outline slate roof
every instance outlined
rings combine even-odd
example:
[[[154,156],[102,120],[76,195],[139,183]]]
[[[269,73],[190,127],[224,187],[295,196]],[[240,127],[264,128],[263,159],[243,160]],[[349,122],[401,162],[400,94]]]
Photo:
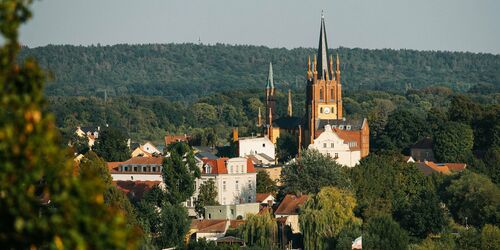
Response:
[[[316,128],[321,129],[325,129],[323,128],[327,125],[331,125],[333,129],[334,128],[340,128],[341,125],[344,128],[341,130],[348,130],[347,127],[350,126],[350,130],[361,130],[363,125],[364,119],[360,118],[362,119],[319,119]]]
[[[210,159],[215,160],[213,159],[217,159],[219,158],[215,155],[211,153],[207,152],[199,152],[194,155],[200,159],[207,158],[205,159]]]

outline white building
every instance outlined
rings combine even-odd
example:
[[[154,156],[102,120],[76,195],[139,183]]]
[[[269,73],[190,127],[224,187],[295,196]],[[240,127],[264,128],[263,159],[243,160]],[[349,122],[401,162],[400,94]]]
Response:
[[[162,165],[163,157],[135,157],[123,162],[108,162],[107,165],[111,175],[113,181],[158,181],[162,182]]]
[[[272,142],[268,137],[254,137],[250,138],[238,138],[238,153],[239,157],[257,156],[255,157],[263,162],[273,163],[275,158],[275,146]]]
[[[330,125],[325,125],[325,131],[320,134],[314,141],[314,143],[309,145],[309,149],[314,149],[318,150],[322,154],[329,156],[336,160],[339,164],[344,165],[349,167],[353,167],[358,164],[361,158],[361,150],[353,150],[348,143],[345,143],[343,139],[338,136],[332,129]]]
[[[194,194],[187,202],[187,207],[192,208],[199,192],[199,188],[201,184],[211,179],[214,180],[217,191],[217,200],[220,205],[229,205],[251,203],[255,203],[256,199],[256,172],[253,164],[251,160],[240,157],[236,158],[226,158],[210,159],[204,158],[200,160],[201,179],[196,179],[196,189]]]

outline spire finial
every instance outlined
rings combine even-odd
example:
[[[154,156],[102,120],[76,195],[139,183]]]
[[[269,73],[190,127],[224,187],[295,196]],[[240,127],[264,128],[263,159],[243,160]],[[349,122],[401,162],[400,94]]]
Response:
[[[339,71],[340,71],[340,62],[338,52],[336,55],[336,70]]]
[[[274,88],[273,71],[272,66],[272,62],[270,62],[269,65],[269,71],[266,87],[267,89],[271,89]]]
[[[321,10],[321,18],[324,19],[324,10]]]
[[[291,95],[291,91],[289,88],[288,95],[288,116],[291,117],[292,117],[292,102]]]
[[[325,23],[323,11],[322,10],[322,15],[321,19],[320,30],[319,42],[317,55],[317,59],[316,70],[318,73],[318,79],[325,79],[329,78],[329,72],[330,74],[328,67],[329,67],[328,62],[328,50],[327,39]]]

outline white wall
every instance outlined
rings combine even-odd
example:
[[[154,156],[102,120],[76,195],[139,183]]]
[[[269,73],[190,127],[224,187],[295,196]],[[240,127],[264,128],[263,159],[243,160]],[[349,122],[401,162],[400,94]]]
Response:
[[[130,172],[132,173],[111,173],[111,178],[112,176],[113,181],[163,181],[161,174],[142,174],[136,173]]]
[[[318,136],[319,137],[314,140],[314,144],[310,144],[308,148],[317,150],[324,155],[328,155],[333,158],[339,157],[335,160],[340,164],[350,167],[354,167],[357,163],[358,164],[361,158],[361,151],[351,151],[348,144],[345,144],[343,140],[332,130],[330,125],[325,125],[325,131]]]
[[[238,140],[239,157],[244,157],[248,155],[255,155],[261,153],[263,153],[267,155],[272,158],[275,158],[275,145],[266,137],[258,137],[254,138],[243,138]]]

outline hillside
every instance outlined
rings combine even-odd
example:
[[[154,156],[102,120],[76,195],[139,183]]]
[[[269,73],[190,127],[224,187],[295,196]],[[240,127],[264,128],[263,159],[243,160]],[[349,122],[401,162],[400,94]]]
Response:
[[[196,100],[200,97],[209,93],[240,89],[249,89],[262,88],[266,79],[268,63],[273,62],[275,77],[279,88],[303,88],[307,57],[315,54],[315,50],[307,48],[287,49],[273,49],[261,46],[202,45],[190,44],[151,44],[141,45],[89,46],[53,45],[35,48],[23,48],[20,58],[35,57],[43,67],[52,72],[53,78],[47,86],[46,93],[52,96],[101,96],[105,88],[109,95],[124,96],[128,95],[163,96],[171,100]],[[349,90],[377,90],[403,92],[409,88],[420,88],[431,85],[445,85],[457,91],[463,91],[478,83],[490,84],[500,89],[500,55],[453,52],[441,52],[402,50],[378,50],[339,48],[330,52],[340,54],[344,89]]]

